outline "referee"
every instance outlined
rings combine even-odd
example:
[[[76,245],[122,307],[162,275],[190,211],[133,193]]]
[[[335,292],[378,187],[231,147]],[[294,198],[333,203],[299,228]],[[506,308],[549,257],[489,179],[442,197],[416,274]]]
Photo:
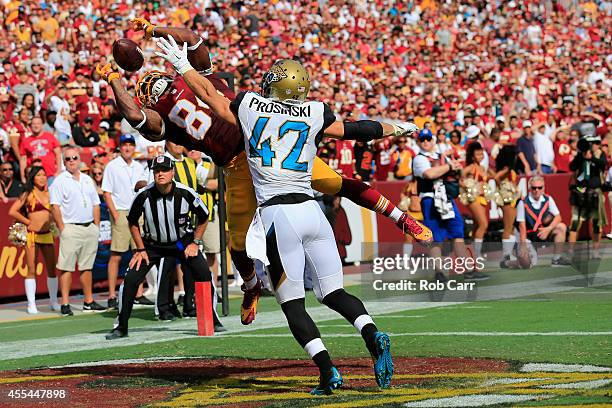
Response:
[[[120,291],[119,313],[113,330],[105,337],[109,340],[127,336],[128,332],[128,323],[137,289],[144,279],[149,270],[163,258],[178,258],[183,266],[184,272],[186,294],[183,312],[195,316],[193,303],[194,287],[193,281],[211,281],[211,274],[206,261],[198,249],[205,229],[209,212],[195,191],[173,180],[174,174],[174,167],[171,159],[166,156],[158,156],[153,161],[151,168],[154,174],[154,182],[139,192],[131,206],[128,216],[131,234],[137,245]],[[138,221],[143,213],[145,222],[142,237]],[[194,230],[189,213],[197,215],[198,223]],[[169,305],[158,305],[160,316],[168,311]],[[224,329],[220,322],[215,321],[215,331],[223,331]],[[160,292],[167,291],[167,288],[159,287]]]

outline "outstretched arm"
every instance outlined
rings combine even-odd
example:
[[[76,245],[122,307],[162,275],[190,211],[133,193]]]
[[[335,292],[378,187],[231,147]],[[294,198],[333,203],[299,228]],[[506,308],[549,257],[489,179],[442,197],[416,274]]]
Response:
[[[230,101],[223,95],[219,93],[211,82],[205,77],[199,74],[191,65],[187,56],[187,42],[181,48],[171,35],[169,39],[161,38],[156,42],[162,52],[156,52],[156,54],[170,62],[178,73],[183,76],[184,80],[197,97],[209,106],[214,113],[228,122],[237,125],[236,118],[230,108]]]
[[[390,123],[367,120],[360,120],[362,121],[349,122],[335,121],[328,127],[324,131],[325,136],[338,139],[368,141],[378,139],[389,136],[393,136],[410,135],[416,131],[418,131],[418,127],[412,123],[408,123],[400,125]]]
[[[208,47],[204,45],[203,40],[198,34],[187,28],[171,27],[159,27],[152,24],[144,18],[134,18],[130,22],[135,31],[144,31],[145,39],[158,38],[164,38],[168,39],[170,35],[180,44],[187,43],[188,47],[188,57],[189,61],[196,71],[211,71],[212,67]]]
[[[97,73],[110,84],[113,90],[118,109],[124,118],[146,138],[151,141],[159,141],[163,139],[164,134],[164,125],[163,120],[158,113],[150,109],[145,108],[141,109],[136,103],[133,96],[126,91],[121,82],[119,73],[112,71],[110,64],[103,65],[99,64],[96,68]]]

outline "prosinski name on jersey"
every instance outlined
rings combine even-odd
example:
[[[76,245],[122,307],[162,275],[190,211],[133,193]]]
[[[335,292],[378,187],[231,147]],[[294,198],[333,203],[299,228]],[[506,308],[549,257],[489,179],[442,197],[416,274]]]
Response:
[[[270,102],[254,97],[249,104],[249,109],[253,109],[259,112],[263,113],[267,113],[282,114],[289,115],[295,117],[304,117],[306,118],[311,116],[311,105],[301,106],[277,103],[278,102]]]

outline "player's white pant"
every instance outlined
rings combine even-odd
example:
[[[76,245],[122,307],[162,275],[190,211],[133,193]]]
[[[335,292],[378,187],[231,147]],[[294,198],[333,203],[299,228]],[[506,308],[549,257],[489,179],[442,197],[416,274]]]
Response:
[[[320,300],[330,293],[343,287],[343,279],[342,266],[332,229],[316,201],[311,200],[298,204],[282,204],[261,208],[261,218],[266,234],[266,246],[267,256],[270,262],[268,269],[271,282],[275,290],[277,301],[281,304],[291,300],[305,297],[304,283],[303,279],[305,268],[311,274],[313,282],[313,289],[316,297]]]

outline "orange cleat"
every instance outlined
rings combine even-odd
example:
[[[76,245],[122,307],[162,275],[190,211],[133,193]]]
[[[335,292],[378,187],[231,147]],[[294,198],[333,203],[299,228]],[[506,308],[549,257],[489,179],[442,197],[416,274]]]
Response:
[[[433,235],[431,230],[420,222],[416,220],[407,213],[403,213],[399,220],[397,221],[396,225],[402,230],[404,234],[408,234],[414,238],[418,242],[426,244],[431,243],[433,239]]]
[[[258,301],[262,293],[263,287],[263,282],[258,278],[256,285],[251,289],[247,289],[245,284],[241,285],[241,290],[244,292],[243,301],[241,305],[241,323],[244,325],[248,325],[252,323],[255,319]]]

